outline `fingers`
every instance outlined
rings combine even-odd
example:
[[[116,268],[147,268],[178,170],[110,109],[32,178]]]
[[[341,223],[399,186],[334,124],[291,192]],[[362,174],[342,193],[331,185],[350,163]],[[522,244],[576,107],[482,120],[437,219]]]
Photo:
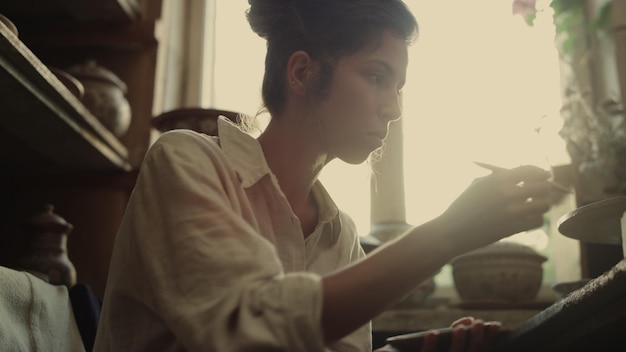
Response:
[[[443,223],[448,224],[447,232],[451,234],[455,249],[459,252],[465,252],[488,244],[515,233],[531,230],[542,226],[544,221],[544,215],[551,207],[551,186],[548,180],[551,176],[549,172],[540,168],[532,166],[523,166],[513,169],[504,169],[495,171],[491,174],[478,180],[471,185],[449,206],[441,217]]]
[[[543,196],[530,197],[509,202],[505,205],[507,210],[509,214],[531,215],[535,215],[542,214],[549,210],[551,205],[551,201],[549,197],[541,195]]]
[[[528,182],[547,180],[551,178],[552,174],[548,171],[535,166],[527,165],[522,166],[500,172],[498,172],[503,178],[508,180],[513,183]]]
[[[420,351],[421,352],[435,352],[437,348],[438,334],[440,333],[436,330],[429,330],[424,337]]]
[[[499,332],[501,327],[501,323],[500,322],[492,321],[488,321],[490,322],[485,322],[485,342],[486,346],[489,346],[495,348],[497,341],[498,336],[498,332]]]
[[[466,317],[462,317],[454,321],[451,325],[451,327],[455,327],[461,325],[471,325],[475,320],[475,318],[471,316],[464,316]]]
[[[466,316],[468,317],[463,317],[456,320],[451,324],[452,329],[453,328],[450,345],[449,352],[461,352],[466,350],[467,346],[467,336],[468,330],[477,322],[472,316]]]
[[[451,324],[453,328],[449,352],[456,352],[467,351],[472,352],[489,351],[494,348],[497,341],[497,335],[500,329],[501,323],[492,321],[487,322],[471,317],[464,317],[457,320]]]
[[[548,185],[544,185],[540,188],[546,190],[544,194],[531,192],[506,203],[504,205],[506,213],[513,218],[512,224],[514,223],[518,223],[521,230],[526,230],[542,226],[544,222],[544,214],[550,209],[552,202],[548,192]]]
[[[472,186],[479,186],[480,192],[486,195],[490,194],[499,196],[505,202],[520,200],[525,200],[529,198],[546,198],[550,195],[551,185],[549,181],[551,174],[547,171],[534,166],[523,166],[513,169],[504,169],[493,173],[489,175],[475,180]]]
[[[504,195],[506,201],[526,201],[529,199],[549,199],[550,192],[552,186],[548,180],[548,179],[517,181],[516,177],[513,181],[508,177],[509,175],[503,172],[502,174],[494,175],[503,195]]]
[[[540,215],[544,213],[550,209],[551,203],[550,195],[551,185],[548,180],[551,176],[549,172],[533,166],[524,166],[513,169],[504,171],[494,175],[501,184],[502,192],[505,197],[505,207],[508,213],[514,215],[527,216],[528,219],[532,220],[533,225],[537,225],[537,220],[543,220]]]
[[[529,198],[548,198],[551,188],[551,183],[547,180],[536,180],[534,181],[525,181],[520,183],[514,184],[505,184],[505,188],[506,187],[511,198],[525,200]]]
[[[474,352],[484,351],[486,347],[485,344],[485,339],[484,322],[481,320],[476,320],[474,324],[471,327],[470,332],[470,339],[469,337],[470,342],[469,351]]]

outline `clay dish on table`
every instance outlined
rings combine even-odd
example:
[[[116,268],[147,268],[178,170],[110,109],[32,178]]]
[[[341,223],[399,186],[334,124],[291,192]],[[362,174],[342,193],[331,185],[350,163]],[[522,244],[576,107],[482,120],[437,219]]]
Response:
[[[542,264],[548,259],[527,246],[512,242],[497,242],[490,245],[457,257],[451,261],[454,285],[460,297],[464,302],[485,301],[490,301],[514,304],[529,302],[534,300],[542,284],[543,272]]]

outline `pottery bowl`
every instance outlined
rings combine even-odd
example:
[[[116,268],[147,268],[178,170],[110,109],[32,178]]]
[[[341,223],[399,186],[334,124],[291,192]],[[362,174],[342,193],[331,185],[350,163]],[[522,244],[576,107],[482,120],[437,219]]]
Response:
[[[455,258],[451,262],[454,285],[462,301],[466,302],[487,301],[495,301],[515,304],[534,300],[542,284],[543,272],[542,263],[548,259],[539,254],[529,247],[511,242],[498,242]]]

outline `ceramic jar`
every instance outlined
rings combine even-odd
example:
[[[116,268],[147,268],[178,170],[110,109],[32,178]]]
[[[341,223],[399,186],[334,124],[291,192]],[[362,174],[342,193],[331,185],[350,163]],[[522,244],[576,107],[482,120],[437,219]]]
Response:
[[[49,69],[66,88],[79,100],[83,99],[85,91],[83,84],[73,76],[66,72],[57,68],[52,67],[48,67]]]
[[[111,71],[99,65],[93,60],[89,60],[83,64],[70,67],[66,71],[80,81],[84,87],[84,95],[82,101],[85,106],[113,135],[119,138],[123,136],[127,131],[130,125],[131,119],[131,110],[130,105],[126,97],[127,87],[125,83],[116,75]]]
[[[70,288],[76,284],[76,271],[74,265],[69,259],[67,252],[67,237],[73,228],[73,225],[69,223],[55,213],[52,205],[46,204],[42,212],[32,217],[26,224],[26,253],[19,263],[19,268],[29,271],[55,285],[64,285]]]
[[[491,301],[515,304],[534,300],[542,284],[543,272],[542,263],[548,259],[527,246],[512,242],[497,242],[490,245],[454,258],[451,262],[454,285],[461,299],[465,302]]]

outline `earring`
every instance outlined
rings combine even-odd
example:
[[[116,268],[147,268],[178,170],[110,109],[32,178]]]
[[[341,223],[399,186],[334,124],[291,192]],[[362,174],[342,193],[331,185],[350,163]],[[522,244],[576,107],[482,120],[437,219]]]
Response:
[[[296,81],[292,80],[291,83],[291,85],[295,85],[296,83]]]

